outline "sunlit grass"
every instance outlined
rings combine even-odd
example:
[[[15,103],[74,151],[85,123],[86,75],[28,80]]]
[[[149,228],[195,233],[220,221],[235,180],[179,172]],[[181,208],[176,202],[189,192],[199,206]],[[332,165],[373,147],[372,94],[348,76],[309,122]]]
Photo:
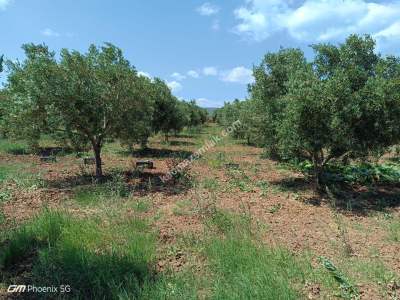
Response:
[[[117,219],[104,222],[93,219],[78,219],[66,214],[55,212],[45,212],[33,221],[14,232],[10,233],[9,240],[1,250],[0,265],[3,270],[8,271],[14,265],[22,263],[27,255],[35,256],[31,273],[34,283],[41,286],[50,286],[68,284],[72,287],[72,295],[76,297],[98,299],[96,298],[117,299],[124,296],[131,298],[137,298],[141,292],[141,287],[145,281],[152,281],[153,272],[152,268],[155,250],[155,239],[145,223],[137,219],[127,220],[119,223]],[[7,281],[7,277],[2,279]]]

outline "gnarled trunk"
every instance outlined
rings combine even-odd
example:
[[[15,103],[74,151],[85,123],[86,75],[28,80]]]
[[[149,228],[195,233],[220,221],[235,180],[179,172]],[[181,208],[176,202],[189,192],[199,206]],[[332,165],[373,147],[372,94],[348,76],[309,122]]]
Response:
[[[93,141],[92,144],[95,157],[96,171],[96,176],[97,178],[101,178],[103,175],[102,169],[101,152],[101,142],[95,141]]]
[[[323,165],[323,155],[322,151],[318,151],[313,153],[313,160],[312,158],[313,167],[315,190],[316,191],[321,191],[323,190],[322,185],[322,179],[324,166]]]

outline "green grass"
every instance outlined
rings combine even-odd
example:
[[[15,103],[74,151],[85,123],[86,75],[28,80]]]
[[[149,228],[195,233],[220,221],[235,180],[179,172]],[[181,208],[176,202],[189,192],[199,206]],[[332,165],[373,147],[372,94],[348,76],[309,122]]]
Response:
[[[301,289],[305,282],[325,281],[325,277],[312,268],[309,256],[295,256],[288,250],[281,248],[273,248],[263,244],[257,236],[253,236],[250,231],[251,226],[249,218],[236,216],[225,212],[219,211],[212,219],[212,223],[222,235],[212,236],[208,241],[204,249],[204,253],[208,260],[209,268],[212,274],[209,280],[211,288],[211,299],[301,299]],[[327,278],[328,283],[332,285],[331,280]]]
[[[143,286],[150,285],[153,280],[153,264],[155,249],[155,240],[153,235],[142,221],[136,219],[120,221],[108,220],[108,221],[89,219],[77,219],[65,214],[54,212],[46,212],[38,218],[9,235],[9,240],[1,250],[0,265],[2,269],[6,271],[11,270],[13,265],[23,263],[26,256],[35,256],[31,273],[32,281],[39,286],[48,286],[68,284],[72,287],[72,295],[78,298],[105,299],[115,299],[126,298],[135,299],[140,296]],[[7,282],[8,278],[2,278]]]
[[[133,205],[135,212],[142,213],[146,212],[150,210],[152,204],[150,199],[146,198],[141,198],[143,199],[138,199]]]
[[[74,196],[74,200],[78,203],[82,205],[89,205],[94,204],[99,202],[99,200],[103,200],[103,189],[95,188],[91,187],[89,188],[85,187],[87,188],[82,188],[76,191]]]
[[[177,249],[182,249],[189,259],[196,257],[202,257],[201,277],[197,267],[190,263],[177,273],[168,268],[164,272],[156,274],[154,270],[156,259],[156,239],[146,223],[136,218],[130,219],[121,219],[101,217],[77,218],[66,213],[46,211],[32,221],[14,231],[8,233],[0,251],[1,282],[7,284],[16,279],[11,272],[17,264],[24,264],[27,257],[34,258],[30,276],[35,285],[42,286],[68,284],[72,287],[72,295],[78,299],[194,299],[202,298],[213,299],[300,299],[304,282],[322,282],[324,286],[332,280],[327,273],[312,269],[309,256],[296,256],[287,250],[280,248],[272,248],[263,244],[248,232],[249,219],[222,212],[213,218],[208,228],[215,226],[218,230],[207,230],[208,234],[200,237],[185,239],[185,245],[172,245]]]
[[[19,188],[29,190],[33,190],[45,187],[46,184],[42,177],[41,173],[32,173],[25,170],[30,166],[26,164],[25,165],[18,163],[13,164],[8,164],[0,165],[0,185],[7,181],[11,181]],[[10,192],[9,191],[0,186],[0,194],[3,194],[0,197],[0,202],[2,198],[4,201],[4,193]]]
[[[340,296],[345,299],[359,299],[360,296],[357,287],[349,280],[345,274],[334,265],[332,261],[325,257],[320,257],[319,259],[321,263],[330,274],[335,281],[336,281],[339,286],[340,290]]]
[[[219,186],[219,185],[218,181],[214,178],[204,178],[201,184],[202,187],[211,191],[215,191],[218,190]]]
[[[391,220],[388,225],[388,239],[391,241],[398,243],[400,243],[400,221],[398,220]]]
[[[17,174],[21,167],[21,166],[14,164],[15,165],[8,164],[6,165],[0,165],[0,183],[10,178],[11,178]]]
[[[12,154],[16,155],[29,154],[28,146],[26,142],[22,141],[14,141],[7,139],[0,139],[0,153]]]
[[[189,199],[185,199],[187,200],[182,200],[176,203],[175,207],[173,209],[173,214],[177,216],[182,216],[189,215],[193,212],[191,211],[192,201]]]
[[[251,179],[243,170],[239,169],[235,170],[236,169],[228,169],[227,168],[226,173],[229,178],[229,184],[230,188],[238,188],[240,191],[245,192],[250,192],[254,190],[254,188],[253,183]]]
[[[377,258],[365,259],[352,259],[345,264],[348,265],[348,273],[352,273],[356,276],[360,277],[360,280],[367,282],[373,282],[379,285],[384,284],[385,286],[392,280],[396,277],[395,273],[389,270],[380,259],[378,256]]]
[[[213,299],[298,299],[299,295],[292,285],[296,281],[303,281],[305,275],[293,256],[285,250],[277,249],[273,250],[255,245],[250,239],[238,239],[234,237],[228,237],[225,239],[216,239],[211,242],[206,251],[211,263],[211,269],[215,275],[215,279],[212,284],[213,290]]]
[[[74,200],[78,203],[82,205],[95,205],[101,202],[107,201],[111,201],[130,196],[130,192],[128,186],[121,175],[115,174],[110,180],[104,183],[94,183],[90,185],[81,187],[76,189],[74,195]]]

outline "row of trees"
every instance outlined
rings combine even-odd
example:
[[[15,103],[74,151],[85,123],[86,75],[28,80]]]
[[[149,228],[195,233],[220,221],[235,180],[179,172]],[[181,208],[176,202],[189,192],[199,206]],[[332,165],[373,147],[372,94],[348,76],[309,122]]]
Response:
[[[365,158],[373,154],[383,154],[390,146],[400,143],[400,58],[393,56],[381,56],[375,52],[375,41],[369,36],[350,35],[344,43],[337,46],[329,44],[312,45],[315,55],[313,61],[308,62],[300,49],[282,49],[275,53],[266,54],[260,65],[254,67],[255,82],[249,86],[249,100],[226,103],[224,107],[216,112],[215,118],[220,123],[225,125],[235,119],[240,119],[243,125],[242,131],[237,132],[238,137],[246,138],[248,142],[264,147],[270,156],[280,159],[308,160],[313,163],[316,182],[318,186],[325,167],[331,161],[341,161],[345,158]]]
[[[106,44],[102,47],[90,46],[88,52],[83,54],[77,51],[62,50],[59,58],[44,45],[25,44],[23,47],[26,57],[23,62],[6,62],[9,71],[8,80],[2,92],[3,96],[0,100],[0,125],[3,135],[27,139],[33,147],[37,145],[42,134],[46,134],[63,143],[67,143],[77,149],[84,148],[89,144],[93,150],[96,162],[96,176],[102,176],[101,150],[104,144],[111,139],[118,139],[124,144],[130,146],[137,143],[145,146],[149,137],[161,131],[167,138],[170,131],[178,132],[186,126],[197,126],[206,121],[206,111],[198,107],[193,101],[188,103],[174,97],[165,82],[157,78],[151,79],[140,75],[124,56],[120,49],[111,44]]]

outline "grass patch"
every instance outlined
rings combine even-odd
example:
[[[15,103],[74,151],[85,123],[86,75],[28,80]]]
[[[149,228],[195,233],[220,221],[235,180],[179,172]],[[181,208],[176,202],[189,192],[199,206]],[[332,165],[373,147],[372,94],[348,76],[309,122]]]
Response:
[[[346,277],[344,273],[339,270],[328,258],[324,257],[320,257],[319,259],[321,263],[335,280],[338,284],[340,289],[340,296],[345,299],[359,299],[360,297],[359,292],[356,286]]]
[[[400,243],[400,221],[398,220],[391,220],[388,225],[388,239],[391,241],[398,243]]]
[[[193,212],[191,211],[192,201],[189,199],[185,199],[187,200],[182,200],[176,203],[176,205],[173,209],[173,214],[177,216],[182,216],[189,215]]]
[[[45,187],[45,182],[42,177],[41,173],[32,173],[24,171],[30,166],[19,164],[9,164],[5,165],[0,165],[0,184],[1,184],[7,181],[11,181],[16,184],[18,188],[29,190],[33,190]]]
[[[8,179],[13,177],[17,174],[21,167],[18,165],[0,165],[0,183],[7,180]]]
[[[150,199],[144,198],[143,199],[139,199],[134,203],[134,207],[135,212],[142,213],[149,211],[149,210],[151,207],[151,203]]]
[[[150,285],[153,280],[153,272],[152,268],[155,250],[155,239],[143,222],[136,219],[119,222],[107,222],[90,219],[81,220],[61,213],[47,211],[33,221],[9,235],[9,239],[1,251],[0,264],[5,274],[14,265],[22,263],[27,256],[35,257],[31,272],[31,280],[38,286],[55,286],[63,284],[69,284],[73,291],[68,296],[89,299],[122,299],[126,298],[135,299],[140,296],[143,286]],[[7,282],[11,277],[2,279]]]
[[[396,275],[393,271],[389,270],[379,258],[372,259],[368,259],[364,260],[358,259],[352,259],[351,263],[345,262],[348,267],[348,273],[352,273],[360,278],[360,280],[364,280],[366,282],[372,282],[379,286],[381,284],[385,288],[387,284],[391,282],[392,280],[396,279]]]
[[[81,188],[75,192],[74,199],[76,202],[82,205],[88,205],[98,203],[103,197],[103,189],[90,186],[90,187]]]
[[[88,186],[81,187],[76,190],[74,196],[74,200],[78,203],[82,205],[90,205],[98,203],[106,200],[124,198],[129,196],[130,192],[129,188],[124,179],[122,175],[114,175],[109,181],[102,183],[94,183]]]
[[[201,183],[201,185],[202,187],[211,191],[215,191],[218,190],[219,186],[219,185],[218,181],[214,178],[204,178],[204,179]]]
[[[229,186],[232,188],[238,188],[240,191],[245,192],[249,192],[253,191],[253,184],[251,179],[243,170],[239,169],[235,170],[236,169],[228,169],[227,168],[226,173],[229,178]]]
[[[287,251],[280,249],[270,249],[256,245],[249,239],[239,239],[232,237],[228,237],[225,239],[214,239],[205,251],[211,262],[211,269],[215,274],[216,278],[213,281],[213,299],[298,299],[300,296],[293,286],[293,281],[304,281],[304,273],[294,257]]]
[[[5,139],[0,139],[0,153],[4,153],[16,155],[20,155],[29,154],[28,146],[26,142],[20,141],[16,141]]]
[[[208,260],[208,266],[211,275],[209,279],[210,293],[210,299],[297,299],[302,298],[304,286],[308,283],[314,283],[320,285],[325,289],[320,292],[326,294],[337,288],[334,279],[329,276],[326,270],[321,267],[313,268],[311,264],[312,256],[308,253],[296,256],[286,249],[278,247],[270,247],[262,243],[257,231],[256,235],[252,233],[251,219],[244,215],[240,216],[218,210],[207,222],[208,233],[213,226],[216,230],[217,234],[212,235],[202,247],[204,255]]]

